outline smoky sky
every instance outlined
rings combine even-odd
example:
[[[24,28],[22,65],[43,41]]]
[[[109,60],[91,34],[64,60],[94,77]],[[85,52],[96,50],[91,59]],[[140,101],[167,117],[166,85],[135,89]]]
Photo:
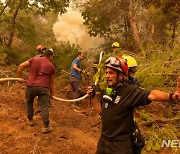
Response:
[[[99,47],[103,42],[103,39],[99,37],[90,37],[84,25],[83,27],[83,19],[80,13],[80,12],[69,9],[67,13],[62,15],[58,17],[58,20],[54,23],[53,27],[53,31],[56,38],[57,42],[63,41],[64,42],[70,42],[70,43],[79,45],[83,50],[86,50]]]

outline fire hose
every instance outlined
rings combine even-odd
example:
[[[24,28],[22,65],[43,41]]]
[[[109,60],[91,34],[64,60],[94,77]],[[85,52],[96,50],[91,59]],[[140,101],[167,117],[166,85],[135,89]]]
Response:
[[[73,99],[69,100],[60,98],[53,96],[53,99],[60,101],[69,102],[75,102],[80,101],[84,99],[90,95],[87,94],[79,98],[75,99]],[[10,81],[22,81],[22,79],[20,78],[1,78],[0,80],[0,84],[1,82]]]
[[[53,96],[53,99],[60,101],[69,102],[75,102],[80,101],[88,97],[90,95],[88,94],[85,95],[79,98],[75,99],[73,99],[69,100],[60,98]],[[20,78],[1,78],[0,80],[0,84],[1,82],[10,81],[17,81],[21,82],[23,80]],[[99,61],[99,65],[101,63],[102,57],[104,53],[104,51],[101,51],[100,54]],[[95,82],[95,84],[96,86],[99,79],[98,77]],[[98,69],[98,73],[100,70],[101,69]]]
[[[69,100],[60,98],[53,96],[53,99],[60,101],[71,102],[76,102],[84,99],[89,96],[88,95],[87,93],[86,95],[85,95],[79,98],[75,99],[73,99]]]
[[[6,81],[21,81],[23,79],[19,78],[1,78],[0,81],[0,83]]]

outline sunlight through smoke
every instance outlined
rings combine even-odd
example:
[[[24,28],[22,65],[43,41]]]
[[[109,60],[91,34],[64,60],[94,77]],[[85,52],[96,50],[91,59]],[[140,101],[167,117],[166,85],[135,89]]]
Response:
[[[92,48],[96,48],[97,47],[103,43],[103,39],[99,37],[90,37],[90,36],[83,25],[83,19],[80,13],[76,11],[69,10],[66,14],[63,15],[58,17],[58,21],[53,25],[53,29],[57,42],[62,41],[67,42],[65,41],[69,41],[70,43],[79,45],[83,50],[87,50]]]

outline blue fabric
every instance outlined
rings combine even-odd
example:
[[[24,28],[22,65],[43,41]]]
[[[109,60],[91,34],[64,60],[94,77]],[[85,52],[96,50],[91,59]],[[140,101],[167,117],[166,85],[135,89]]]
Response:
[[[73,67],[74,64],[77,64],[77,66],[79,69],[81,64],[79,59],[77,58],[75,59],[74,59],[72,63],[71,68],[70,74],[73,76],[75,76],[75,77],[80,79],[81,77],[81,73],[75,70]]]
[[[133,78],[133,82],[134,84],[138,83],[138,78]]]

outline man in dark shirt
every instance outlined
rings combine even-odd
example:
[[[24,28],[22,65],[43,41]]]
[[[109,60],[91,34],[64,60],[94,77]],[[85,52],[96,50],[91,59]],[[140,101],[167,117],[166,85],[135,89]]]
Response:
[[[102,130],[100,139],[98,143],[96,154],[133,154],[132,147],[132,143],[131,138],[132,140],[133,126],[133,111],[136,106],[142,106],[147,105],[153,101],[166,102],[176,101],[180,101],[180,92],[179,87],[175,93],[168,93],[157,90],[153,90],[151,91],[143,89],[136,85],[130,84],[124,81],[127,77],[128,72],[127,65],[125,60],[114,57],[109,57],[106,62],[106,76],[108,88],[112,89],[112,92],[107,92],[103,96],[100,103],[97,98],[92,96],[92,103],[95,110],[101,115],[102,125]],[[93,87],[89,86],[87,92],[88,94],[94,93]]]
[[[43,133],[47,133],[51,131],[52,129],[49,125],[49,108],[48,110],[49,99],[53,97],[54,82],[54,78],[55,70],[54,66],[51,62],[54,56],[54,53],[50,50],[46,49],[43,53],[43,57],[34,57],[24,62],[19,65],[17,73],[19,78],[22,78],[22,73],[25,67],[30,67],[29,76],[28,76],[26,92],[25,91],[26,101],[27,115],[29,122],[30,126],[34,126],[33,115],[34,115],[33,102],[35,97],[38,96],[39,103],[41,108],[41,115],[44,126],[43,130],[42,131]]]

